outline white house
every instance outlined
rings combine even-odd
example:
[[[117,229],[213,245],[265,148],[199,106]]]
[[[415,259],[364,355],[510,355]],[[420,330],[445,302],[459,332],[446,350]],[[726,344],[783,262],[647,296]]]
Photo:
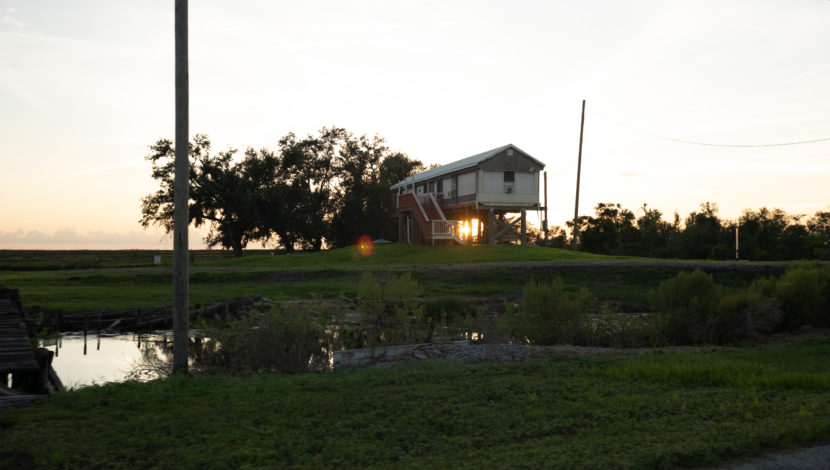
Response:
[[[395,184],[391,188],[396,198],[396,215],[399,219],[400,241],[412,243],[497,243],[513,235],[513,227],[520,222],[523,242],[525,229],[525,211],[542,209],[539,199],[539,176],[544,164],[512,144],[500,147],[422,172]],[[520,218],[510,221],[507,217],[507,213],[521,213]]]

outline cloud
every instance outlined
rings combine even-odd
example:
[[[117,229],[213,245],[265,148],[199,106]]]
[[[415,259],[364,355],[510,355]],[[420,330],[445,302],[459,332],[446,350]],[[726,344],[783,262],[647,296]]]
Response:
[[[160,232],[142,231],[132,231],[124,233],[97,231],[80,232],[73,227],[59,229],[50,234],[39,230],[19,230],[6,232],[0,231],[0,249],[172,249],[172,241],[170,237]],[[200,233],[191,228],[189,235],[189,244],[192,249],[199,249],[203,247]]]
[[[21,28],[27,25],[13,15],[17,10],[13,8],[8,8],[6,13],[0,19],[0,24],[6,25],[10,25],[19,28]]]
[[[809,71],[800,74],[790,78],[785,82],[791,82],[800,80],[820,73],[825,71],[830,70],[830,64],[825,64],[825,65]]]

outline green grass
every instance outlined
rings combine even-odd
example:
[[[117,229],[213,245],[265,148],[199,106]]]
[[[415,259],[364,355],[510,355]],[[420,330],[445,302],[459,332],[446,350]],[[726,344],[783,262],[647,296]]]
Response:
[[[243,378],[218,377],[176,378],[148,383],[110,384],[59,394],[42,406],[0,412],[0,468],[133,468],[144,465],[159,468],[565,468],[620,468],[641,469],[712,466],[769,452],[830,441],[830,339],[823,338],[766,348],[695,353],[658,353],[640,357],[622,354],[591,357],[559,356],[517,364],[455,364],[433,361],[392,368],[294,376],[271,375]]]
[[[393,244],[376,245],[371,257],[361,256],[354,246],[310,254],[271,255],[268,251],[250,251],[243,257],[192,265],[190,284],[191,305],[217,302],[255,295],[276,299],[320,297],[355,296],[361,269],[372,269],[381,277],[406,270],[421,284],[423,295],[498,296],[515,297],[529,280],[547,280],[558,274],[563,276],[568,290],[587,287],[598,300],[611,303],[623,311],[647,311],[646,292],[676,274],[672,269],[657,269],[648,266],[626,267],[603,266],[594,268],[591,263],[620,259],[655,262],[647,259],[608,257],[566,250],[515,246],[452,246],[430,247]],[[158,252],[134,250],[111,251],[0,251],[0,285],[20,289],[24,307],[39,306],[45,310],[71,312],[148,308],[171,304],[170,266],[140,266]],[[737,272],[718,272],[713,274],[717,282],[732,290],[746,287],[757,275]],[[585,261],[588,265],[576,268],[544,266],[533,261]],[[95,257],[103,267],[80,269],[84,257]],[[487,268],[455,269],[468,263],[487,263]]]
[[[531,280],[548,280],[558,273],[562,276],[568,290],[573,291],[586,286],[599,301],[612,303],[621,310],[639,312],[648,310],[646,293],[675,274],[673,270],[658,270],[651,268],[619,268],[587,269],[562,272],[545,268],[493,268],[475,270],[435,269],[414,268],[410,271],[419,284],[423,295],[496,296],[513,299],[521,292],[522,286]],[[47,311],[74,312],[147,308],[171,304],[171,275],[158,269],[144,272],[49,271],[45,272],[0,272],[0,285],[19,288],[25,309],[37,305]],[[321,269],[295,271],[265,270],[193,271],[190,277],[190,303],[202,305],[256,295],[278,300],[318,297],[333,298],[342,296],[355,297],[361,272],[353,269]],[[746,287],[754,276],[737,273],[715,273],[716,280]],[[401,273],[398,269],[380,267],[372,271],[381,279]]]
[[[206,254],[221,255],[223,259],[216,261],[200,261],[194,266],[233,267],[262,267],[283,269],[314,268],[340,266],[381,266],[473,263],[490,262],[512,262],[574,260],[635,259],[628,257],[611,257],[567,250],[533,247],[509,246],[425,246],[394,244],[380,244],[374,246],[370,256],[362,256],[354,246],[317,252],[301,252],[283,255],[273,254],[273,250],[245,250],[243,257],[235,258],[230,252],[214,250],[190,250],[193,255]],[[165,250],[0,250],[0,271],[85,269],[129,267],[153,267],[153,256],[163,254],[169,255],[173,252]]]

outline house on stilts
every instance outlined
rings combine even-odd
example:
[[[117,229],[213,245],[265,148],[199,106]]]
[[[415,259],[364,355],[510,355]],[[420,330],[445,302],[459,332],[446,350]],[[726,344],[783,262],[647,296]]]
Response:
[[[399,242],[419,244],[495,244],[514,241],[526,242],[526,211],[542,209],[539,199],[539,176],[544,164],[512,144],[503,146],[416,174],[391,186],[396,203],[395,215],[399,222]]]

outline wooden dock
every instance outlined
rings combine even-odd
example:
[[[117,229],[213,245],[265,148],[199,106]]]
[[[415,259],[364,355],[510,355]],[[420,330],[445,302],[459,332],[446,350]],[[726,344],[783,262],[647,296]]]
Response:
[[[33,335],[23,318],[19,293],[16,289],[8,289],[0,286],[0,409],[13,406],[24,406],[45,399],[47,394],[62,389],[62,385],[51,367],[52,352],[45,349],[34,350],[29,340]],[[12,379],[11,388],[9,382],[10,375]]]
[[[13,372],[39,369],[35,354],[29,341],[29,335],[19,307],[19,301],[13,298],[0,298],[0,377],[5,377],[5,374]]]

